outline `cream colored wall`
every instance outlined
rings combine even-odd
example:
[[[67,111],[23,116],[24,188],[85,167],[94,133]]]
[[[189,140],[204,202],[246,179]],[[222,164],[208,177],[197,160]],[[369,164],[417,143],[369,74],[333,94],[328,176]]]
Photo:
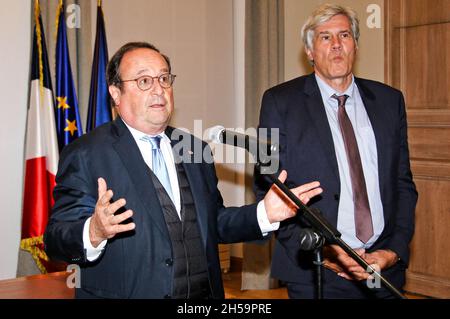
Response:
[[[205,125],[215,125],[219,119],[229,124],[233,123],[229,110],[233,105],[233,47],[232,6],[229,0],[210,1],[206,0],[136,0],[130,1],[110,0],[103,3],[106,20],[106,26],[110,56],[122,45],[129,41],[147,41],[153,44],[170,57],[172,64],[173,71],[177,76],[174,87],[175,101],[175,113],[172,120],[172,124],[190,129],[194,129],[194,120],[203,119]]]
[[[383,16],[384,0],[339,0],[331,2],[352,7],[358,14],[360,22],[360,35],[358,58],[356,63],[354,72],[356,76],[367,78],[383,82],[384,80],[384,25]],[[307,18],[318,5],[331,1],[307,0],[285,0],[285,79],[288,80],[312,72],[312,68],[307,63],[300,34],[301,29]],[[374,4],[380,6],[381,10],[381,28],[377,28],[369,29],[367,25],[367,18],[371,15],[367,11],[368,6]]]
[[[219,125],[229,128],[243,127],[245,118],[244,105],[244,41],[245,23],[244,17],[245,2],[241,0],[135,0],[129,1],[115,0],[103,1],[103,5],[110,57],[124,43],[130,41],[149,41],[170,57],[173,71],[177,76],[174,87],[175,103],[175,112],[170,125],[188,129],[200,138],[206,128]],[[216,162],[219,185],[225,204],[235,206],[245,204],[244,193],[243,165],[235,164],[221,164]],[[241,244],[231,246],[231,255],[242,257]],[[231,147],[214,146],[217,153],[221,152],[234,151]],[[198,120],[202,120],[201,126],[193,124]]]
[[[16,276],[18,252],[20,239],[23,165],[25,128],[28,97],[29,76],[31,41],[31,1],[10,1],[8,5],[4,5],[0,11],[0,39],[1,51],[0,68],[1,72],[0,81],[0,94],[1,98],[0,107],[1,112],[0,121],[0,152],[1,156],[0,175],[0,200],[1,204],[0,215],[0,279],[12,278]]]

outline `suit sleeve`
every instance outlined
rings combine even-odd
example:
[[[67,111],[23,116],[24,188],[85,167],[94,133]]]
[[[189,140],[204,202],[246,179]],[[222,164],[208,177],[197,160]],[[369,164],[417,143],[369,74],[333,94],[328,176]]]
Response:
[[[215,203],[216,221],[214,224],[216,228],[215,232],[219,243],[233,243],[256,240],[263,239],[262,234],[257,219],[257,205],[255,204],[247,205],[239,207],[225,207],[223,203],[223,199],[218,188],[218,181],[213,160],[211,151],[208,145],[204,144],[205,148],[203,154],[209,154],[209,160],[204,165],[205,176],[207,177],[205,182],[213,199],[211,202]]]
[[[395,227],[387,248],[395,251],[403,262],[409,264],[409,244],[412,238],[414,231],[415,209],[418,196],[415,185],[413,181],[410,166],[407,131],[407,122],[404,99],[402,94],[400,94],[399,109],[400,137],[400,146],[398,166],[397,191],[397,208],[395,218]]]
[[[282,167],[286,156],[286,151],[285,134],[282,116],[281,116],[277,107],[276,101],[273,95],[270,91],[266,91],[263,96],[258,129],[258,135],[261,129],[267,129],[268,138],[272,140],[272,129],[278,129],[279,134],[280,154],[280,167]],[[271,180],[255,169],[254,174],[254,186],[253,184],[254,191],[257,201],[262,200],[272,185]],[[278,167],[276,175],[280,170]],[[266,139],[266,137],[262,137],[262,139]]]
[[[280,152],[278,174],[285,165],[289,146],[286,140],[286,134],[284,114],[281,108],[281,104],[274,93],[270,89],[264,93],[260,113],[259,128],[266,128],[270,138],[271,129],[274,128],[279,130],[279,138]],[[285,251],[296,265],[298,261],[299,246],[298,241],[301,229],[298,218],[291,218],[280,223],[280,227],[278,231],[275,232],[277,240],[285,249]],[[255,170],[254,175],[254,192],[258,201],[262,199],[273,184],[269,179]],[[289,171],[288,173],[288,180],[284,183],[290,187],[298,185],[290,184],[289,177]]]
[[[50,258],[72,263],[83,263],[87,261],[82,238],[84,224],[87,218],[93,214],[96,203],[96,187],[93,183],[86,164],[86,159],[83,160],[80,152],[66,150],[61,156],[54,192],[55,205],[44,235],[45,250]]]

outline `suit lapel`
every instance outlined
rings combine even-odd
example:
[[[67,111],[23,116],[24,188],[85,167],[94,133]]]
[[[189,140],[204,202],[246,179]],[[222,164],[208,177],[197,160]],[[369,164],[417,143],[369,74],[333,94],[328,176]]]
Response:
[[[307,110],[316,128],[316,132],[321,144],[322,144],[323,148],[329,163],[337,179],[339,179],[339,172],[331,130],[328,121],[325,109],[318,85],[317,85],[314,74],[310,74],[306,79],[304,88],[304,92],[307,96],[306,105]]]
[[[386,145],[387,140],[385,134],[386,133],[385,124],[386,119],[383,117],[383,113],[377,105],[375,95],[364,85],[360,79],[355,78],[355,82],[358,88],[364,105],[372,126],[376,140],[376,144],[378,159],[378,169],[380,190],[382,198],[385,198],[384,193],[384,186],[385,174],[386,170],[383,169],[386,156],[385,149],[382,145]]]
[[[145,163],[139,150],[130,132],[120,118],[115,119],[115,125],[117,132],[117,140],[113,145],[113,147],[121,159],[130,177],[131,181],[134,185],[139,197],[150,217],[166,238],[169,238],[167,227],[164,218],[161,206],[152,181],[150,170]]]
[[[196,210],[197,220],[204,245],[206,246],[206,242],[208,230],[208,212],[205,198],[207,198],[207,191],[205,188],[205,182],[203,179],[200,164],[195,164],[195,160],[203,159],[199,155],[203,155],[203,149],[201,141],[193,138],[191,135],[170,127],[166,128],[166,134],[171,140],[174,157],[176,163],[181,163],[185,171],[194,201]],[[180,142],[180,137],[182,138]]]

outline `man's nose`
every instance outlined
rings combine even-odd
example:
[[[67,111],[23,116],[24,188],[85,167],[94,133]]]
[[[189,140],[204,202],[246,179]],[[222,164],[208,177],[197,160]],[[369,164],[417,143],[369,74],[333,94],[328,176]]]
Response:
[[[335,49],[340,49],[342,47],[342,43],[340,37],[338,36],[333,36],[332,39],[332,48]]]
[[[154,79],[152,87],[150,89],[151,93],[155,95],[162,95],[164,91],[164,89],[161,85],[159,81],[159,79],[155,78],[157,79]]]

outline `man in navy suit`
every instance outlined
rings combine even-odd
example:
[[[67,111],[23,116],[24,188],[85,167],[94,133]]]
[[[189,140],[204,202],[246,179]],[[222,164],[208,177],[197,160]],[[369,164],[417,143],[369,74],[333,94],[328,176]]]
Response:
[[[309,203],[315,207],[342,233],[342,239],[353,248],[370,264],[380,268],[382,274],[401,290],[405,282],[405,273],[409,258],[409,246],[414,230],[414,216],[417,194],[410,169],[405,108],[402,93],[384,84],[355,77],[352,72],[358,47],[359,27],[356,13],[350,8],[327,4],[319,7],[306,22],[302,30],[302,36],[307,56],[314,69],[313,74],[297,78],[267,90],[263,96],[260,120],[260,128],[280,128],[280,168],[290,172],[286,183],[290,188],[310,180],[319,180],[324,192]],[[299,251],[299,231],[306,225],[296,217],[283,222],[277,232],[277,240],[272,262],[272,275],[287,283],[290,298],[315,298],[316,291],[311,253]],[[325,298],[390,298],[390,293],[382,287],[371,289],[367,287],[376,285],[373,281],[367,282],[368,273],[336,245],[329,245],[324,248],[324,261],[325,269],[323,286]],[[255,184],[257,198],[262,198],[271,185],[262,177],[256,177]]]
[[[55,204],[44,237],[46,251],[49,257],[81,265],[81,280],[75,294],[80,298],[224,298],[217,243],[228,243],[259,239],[279,227],[279,221],[296,215],[295,207],[281,199],[273,188],[258,204],[225,208],[217,184],[217,179],[210,151],[206,144],[191,135],[167,126],[173,111],[173,80],[169,59],[151,44],[138,42],[125,44],[112,58],[107,69],[109,91],[119,116],[115,121],[106,124],[81,137],[64,149],[61,155],[54,192]],[[318,181],[292,189],[304,203],[321,192]],[[286,171],[280,175],[280,180],[286,180]]]

